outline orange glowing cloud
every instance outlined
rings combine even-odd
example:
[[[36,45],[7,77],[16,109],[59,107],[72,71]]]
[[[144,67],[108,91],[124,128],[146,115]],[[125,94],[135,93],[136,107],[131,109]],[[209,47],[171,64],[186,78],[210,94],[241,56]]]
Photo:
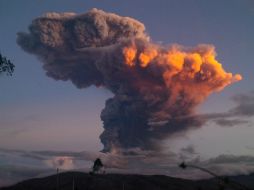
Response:
[[[134,46],[129,46],[131,47],[126,47],[123,49],[123,53],[125,58],[125,63],[130,66],[131,66],[131,67],[135,65],[134,59],[136,58],[137,50],[138,49]]]
[[[140,53],[139,58],[141,68],[142,67],[147,67],[147,66],[158,54],[157,50],[155,49],[149,48],[151,49],[145,49],[144,52]]]
[[[172,85],[180,85],[179,89],[186,91],[188,95],[194,92],[198,92],[204,98],[214,91],[219,91],[231,83],[236,82],[242,79],[242,76],[238,74],[234,75],[231,73],[226,72],[223,68],[221,63],[216,59],[216,54],[213,46],[207,45],[200,45],[194,48],[185,48],[178,46],[173,46],[166,50],[153,45],[149,46],[138,52],[136,46],[132,44],[131,46],[123,48],[123,53],[126,65],[133,67],[133,66],[142,68],[149,67],[151,61],[158,67],[163,69],[162,75],[166,85],[172,89]]]

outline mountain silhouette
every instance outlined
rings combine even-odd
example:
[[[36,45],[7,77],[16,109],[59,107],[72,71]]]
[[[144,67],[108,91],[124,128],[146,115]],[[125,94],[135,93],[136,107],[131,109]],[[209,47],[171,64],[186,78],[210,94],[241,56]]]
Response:
[[[163,190],[215,190],[222,189],[219,184],[218,180],[214,179],[200,180],[189,180],[161,175],[146,175],[124,174],[101,174],[91,175],[86,173],[78,172],[68,172],[64,173],[60,173],[59,175],[54,175],[42,178],[36,178],[27,180],[8,187],[4,187],[0,188],[0,190],[74,190],[124,190]],[[254,189],[254,174],[249,175],[245,175],[229,177],[230,179],[235,181],[244,185],[250,189]],[[224,188],[224,190],[228,190],[233,188]]]

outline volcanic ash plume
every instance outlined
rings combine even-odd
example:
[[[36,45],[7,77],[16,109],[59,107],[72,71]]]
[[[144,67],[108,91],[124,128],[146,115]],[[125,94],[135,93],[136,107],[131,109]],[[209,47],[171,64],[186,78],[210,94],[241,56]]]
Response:
[[[168,48],[152,43],[145,31],[144,25],[138,21],[128,17],[123,17],[92,8],[88,13],[78,15],[73,13],[49,13],[39,18],[35,19],[29,27],[29,33],[18,33],[17,43],[27,52],[37,55],[42,62],[47,75],[57,80],[69,80],[79,88],[85,88],[93,85],[105,87],[113,93],[114,97],[106,101],[106,105],[101,114],[101,118],[104,124],[104,131],[100,137],[104,147],[104,151],[112,151],[119,148],[125,149],[130,148],[153,149],[158,148],[159,141],[179,132],[195,127],[200,126],[200,122],[193,115],[196,107],[212,93],[219,91],[231,83],[241,80],[241,76],[226,72],[216,58],[214,47],[210,45],[201,45],[191,48],[175,45]]]

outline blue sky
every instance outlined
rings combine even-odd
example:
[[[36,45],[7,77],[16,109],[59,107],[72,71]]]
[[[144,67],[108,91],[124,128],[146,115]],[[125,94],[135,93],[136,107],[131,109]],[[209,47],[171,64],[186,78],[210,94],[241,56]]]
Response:
[[[83,13],[94,7],[105,11],[135,18],[145,24],[147,32],[154,42],[167,45],[174,43],[189,46],[193,46],[201,43],[212,44],[216,47],[217,57],[227,72],[239,73],[243,76],[243,80],[209,97],[207,101],[199,108],[199,113],[216,112],[224,112],[233,107],[230,97],[240,93],[248,93],[254,90],[253,85],[254,77],[253,73],[254,31],[254,3],[250,0],[162,0],[151,1],[143,0],[116,1],[110,0],[100,1],[80,0],[0,0],[0,21],[1,25],[0,36],[0,51],[16,65],[15,72],[12,77],[0,76],[0,148],[30,150],[66,150],[77,151],[88,150],[99,151],[102,147],[98,138],[103,129],[99,115],[105,104],[105,100],[112,96],[110,92],[102,88],[91,87],[80,90],[69,82],[55,81],[45,75],[40,62],[33,56],[24,52],[16,43],[16,32],[25,31],[33,19],[47,12],[70,12]],[[207,124],[199,130],[196,130],[165,143],[165,147],[176,151],[188,145],[195,146],[200,155],[208,158],[214,155],[219,155],[226,152],[239,155],[250,154],[254,156],[254,152],[245,147],[254,147],[254,142],[252,138],[254,134],[254,129],[251,124],[224,128]]]

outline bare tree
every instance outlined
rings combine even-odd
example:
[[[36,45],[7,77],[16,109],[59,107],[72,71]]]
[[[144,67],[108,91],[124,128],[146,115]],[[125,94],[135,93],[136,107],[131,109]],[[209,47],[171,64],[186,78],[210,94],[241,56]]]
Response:
[[[1,52],[0,55],[0,75],[3,73],[5,73],[10,76],[11,76],[14,71],[14,69],[15,65],[8,59],[6,57],[2,56]]]

